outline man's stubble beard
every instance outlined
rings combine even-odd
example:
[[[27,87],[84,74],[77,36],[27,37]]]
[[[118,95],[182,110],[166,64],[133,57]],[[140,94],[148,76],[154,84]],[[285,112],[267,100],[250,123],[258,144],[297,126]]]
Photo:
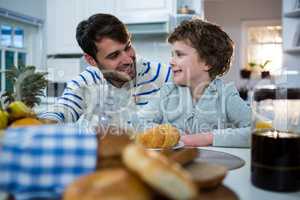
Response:
[[[132,80],[136,77],[136,61],[135,59],[131,67],[133,70],[131,76],[125,72],[115,70],[111,70],[105,69],[99,64],[98,63],[98,67],[101,71],[105,79],[115,86],[117,87],[121,87],[126,83]]]

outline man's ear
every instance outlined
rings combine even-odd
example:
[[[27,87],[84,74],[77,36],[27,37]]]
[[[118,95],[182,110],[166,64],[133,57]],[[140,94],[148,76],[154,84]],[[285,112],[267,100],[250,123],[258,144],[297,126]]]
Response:
[[[95,59],[91,56],[85,53],[84,52],[84,57],[87,63],[93,66],[97,66],[97,63]]]

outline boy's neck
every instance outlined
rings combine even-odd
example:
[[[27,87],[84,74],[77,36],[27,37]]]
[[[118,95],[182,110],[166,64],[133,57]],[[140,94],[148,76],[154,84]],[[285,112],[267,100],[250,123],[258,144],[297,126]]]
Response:
[[[195,102],[201,97],[205,90],[208,86],[212,80],[211,79],[210,77],[207,77],[193,84],[191,84],[190,88],[193,101],[194,102]]]

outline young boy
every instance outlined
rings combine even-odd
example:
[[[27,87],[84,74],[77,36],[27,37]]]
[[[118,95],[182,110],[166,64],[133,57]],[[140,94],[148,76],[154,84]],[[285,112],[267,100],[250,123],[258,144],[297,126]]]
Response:
[[[147,126],[155,124],[169,123],[180,129],[183,134],[181,138],[185,145],[198,146],[206,146],[210,145],[217,146],[245,147],[249,146],[251,113],[249,106],[242,100],[233,84],[224,84],[218,77],[223,75],[229,70],[233,51],[233,42],[230,38],[219,26],[197,19],[182,22],[169,37],[168,40],[172,47],[172,57],[170,61],[172,68],[174,78],[173,82],[162,87],[155,100],[147,105],[144,109],[139,111],[136,122],[139,126],[142,124]]]

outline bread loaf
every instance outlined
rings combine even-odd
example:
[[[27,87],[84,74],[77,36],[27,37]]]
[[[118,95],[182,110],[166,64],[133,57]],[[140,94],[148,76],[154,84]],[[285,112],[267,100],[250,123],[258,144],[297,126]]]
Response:
[[[155,127],[151,128],[147,130],[143,133],[137,134],[136,138],[137,144],[141,144],[145,147],[150,148],[170,148],[174,146],[178,143],[180,138],[180,134],[176,127],[171,126],[173,125],[167,124],[162,124],[164,125],[159,125]]]
[[[180,199],[180,200],[196,198],[197,192],[196,186],[190,176],[180,165],[168,159],[160,153],[153,151],[148,151],[141,146],[135,144],[131,144],[126,147],[123,152],[122,157],[125,164],[128,168],[134,172],[144,181],[152,187],[168,197],[172,199]]]
[[[151,196],[150,192],[146,185],[139,179],[125,169],[118,168],[120,169],[107,169],[103,170],[81,177],[75,181],[70,185],[66,188],[63,198],[65,200],[110,200],[114,199],[123,200],[150,200]]]

